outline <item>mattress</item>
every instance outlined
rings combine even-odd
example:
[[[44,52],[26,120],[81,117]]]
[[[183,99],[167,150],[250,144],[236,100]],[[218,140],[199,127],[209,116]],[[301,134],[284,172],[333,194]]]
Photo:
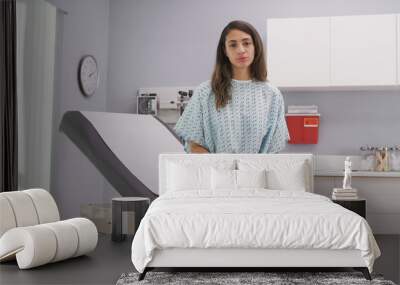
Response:
[[[184,191],[166,193],[154,201],[140,224],[132,243],[132,261],[136,269],[141,273],[153,257],[156,249],[181,248],[202,249],[215,248],[278,249],[306,249],[359,250],[368,269],[372,272],[374,260],[379,256],[380,252],[368,223],[360,216],[334,203],[328,197],[306,192],[257,188],[255,189],[243,189],[239,191],[221,190],[217,192],[196,189]]]

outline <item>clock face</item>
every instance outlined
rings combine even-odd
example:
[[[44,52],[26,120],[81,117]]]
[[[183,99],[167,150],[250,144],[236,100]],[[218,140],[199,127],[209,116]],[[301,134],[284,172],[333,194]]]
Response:
[[[80,64],[78,74],[79,81],[81,89],[84,95],[89,96],[93,95],[98,86],[98,78],[99,80],[98,68],[97,63],[94,57],[90,55],[89,55],[82,57]]]

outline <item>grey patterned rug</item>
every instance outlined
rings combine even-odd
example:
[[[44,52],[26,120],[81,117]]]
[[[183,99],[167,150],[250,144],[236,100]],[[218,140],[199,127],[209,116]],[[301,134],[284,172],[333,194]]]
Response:
[[[231,285],[236,284],[241,285],[252,284],[283,285],[314,284],[343,285],[356,285],[360,284],[377,285],[395,285],[393,281],[384,280],[382,276],[372,274],[373,281],[366,280],[361,272],[148,272],[144,280],[138,281],[139,273],[134,273],[122,274],[115,285],[137,285],[153,284],[162,285],[166,284],[177,285],[196,284]]]

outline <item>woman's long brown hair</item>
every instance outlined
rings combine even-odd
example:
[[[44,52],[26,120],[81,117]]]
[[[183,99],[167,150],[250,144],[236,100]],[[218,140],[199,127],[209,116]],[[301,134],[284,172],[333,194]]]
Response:
[[[213,93],[214,91],[217,110],[224,107],[228,103],[231,98],[230,89],[231,89],[232,69],[232,65],[225,53],[225,43],[227,34],[232,30],[239,30],[250,35],[253,41],[255,53],[253,62],[250,66],[250,75],[253,81],[267,81],[267,71],[263,46],[261,38],[255,28],[247,22],[237,20],[229,23],[223,30],[220,37],[217,49],[216,62],[212,76],[211,85]]]

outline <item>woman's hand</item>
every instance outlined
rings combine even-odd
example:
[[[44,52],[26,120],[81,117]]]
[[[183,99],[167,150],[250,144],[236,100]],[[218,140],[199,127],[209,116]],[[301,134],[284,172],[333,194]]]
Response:
[[[196,143],[192,142],[190,142],[191,153],[209,153],[209,151],[207,149],[200,145]]]

